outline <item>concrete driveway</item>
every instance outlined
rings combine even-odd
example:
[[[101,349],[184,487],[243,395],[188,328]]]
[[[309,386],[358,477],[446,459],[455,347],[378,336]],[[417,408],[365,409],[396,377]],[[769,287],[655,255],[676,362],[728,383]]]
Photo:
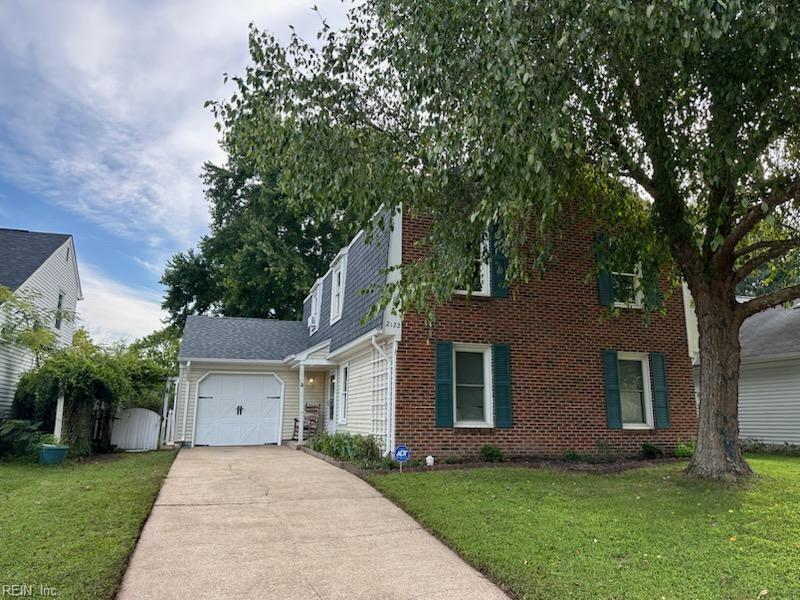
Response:
[[[415,521],[358,478],[304,453],[284,447],[199,448],[182,450],[171,468],[125,574],[119,598],[126,600],[192,598],[326,599],[354,600],[358,599],[485,600],[507,598],[498,588],[418,525]]]

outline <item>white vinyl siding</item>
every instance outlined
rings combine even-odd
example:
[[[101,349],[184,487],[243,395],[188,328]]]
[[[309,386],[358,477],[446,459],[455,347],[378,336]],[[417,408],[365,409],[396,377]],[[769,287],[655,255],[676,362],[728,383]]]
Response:
[[[381,368],[385,373],[386,361],[377,352],[371,344],[367,343],[362,350],[351,356],[347,361],[349,365],[348,375],[349,379],[348,392],[347,424],[337,424],[336,430],[355,434],[379,436],[385,432],[386,403],[387,399],[386,387],[388,383],[387,378],[381,374]],[[337,395],[341,395],[341,367],[337,376]],[[382,418],[384,423],[376,422]],[[379,406],[381,402],[385,403],[383,407]]]
[[[750,364],[745,364],[741,367],[739,388],[739,422],[741,438],[779,444],[785,443],[800,444],[800,357],[799,359]]]
[[[38,290],[40,296],[37,302],[43,308],[52,310],[57,307],[59,294],[63,294],[63,310],[75,312],[79,293],[79,286],[75,273],[74,254],[71,250],[72,241],[68,240],[51,255],[20,287],[18,291],[27,290]],[[33,366],[33,357],[27,351],[0,345],[0,417],[10,415],[14,395],[19,377]],[[57,343],[61,348],[71,344],[75,326],[74,321],[66,319],[61,324],[61,328],[57,329],[53,325],[53,330],[57,335]]]

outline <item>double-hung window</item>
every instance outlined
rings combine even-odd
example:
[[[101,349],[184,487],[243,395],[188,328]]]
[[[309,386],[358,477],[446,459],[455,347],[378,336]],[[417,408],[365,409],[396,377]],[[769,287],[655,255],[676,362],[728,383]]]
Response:
[[[339,396],[340,394],[339,403],[339,424],[347,424],[348,391],[349,393],[349,363],[341,366],[341,375],[339,379]]]
[[[492,427],[493,418],[492,397],[491,347],[482,345],[454,344],[453,349],[453,395],[455,422],[455,427]]]
[[[331,270],[331,294],[330,317],[330,323],[332,324],[338,321],[342,316],[344,300],[347,259],[347,253],[340,253],[334,261]]]
[[[632,429],[653,427],[653,414],[651,381],[647,354],[619,352],[618,357],[619,389],[622,427]]]
[[[474,257],[470,271],[464,274],[464,279],[459,283],[464,288],[457,289],[455,293],[465,294],[471,291],[472,295],[481,296],[487,296],[491,295],[491,266],[487,257],[489,256],[489,242],[487,237],[481,241],[476,241],[469,249],[470,253]]]
[[[311,309],[308,324],[309,334],[315,333],[319,328],[321,308],[322,292],[322,284],[319,279],[312,288],[311,293]]]
[[[624,308],[641,308],[643,305],[643,296],[641,266],[638,264],[631,269],[616,271],[611,272],[613,284],[614,306]]]

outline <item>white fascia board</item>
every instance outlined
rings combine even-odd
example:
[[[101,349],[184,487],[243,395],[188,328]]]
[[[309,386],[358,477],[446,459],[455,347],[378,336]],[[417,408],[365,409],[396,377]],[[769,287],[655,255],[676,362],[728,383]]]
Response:
[[[381,337],[383,332],[381,328],[375,328],[356,339],[330,353],[328,358],[340,360],[350,353],[359,349],[359,346],[367,344],[371,346],[371,341],[374,336]]]
[[[226,363],[241,364],[264,365],[283,365],[284,361],[281,359],[242,359],[220,358],[205,358],[180,357],[179,362],[206,363]]]

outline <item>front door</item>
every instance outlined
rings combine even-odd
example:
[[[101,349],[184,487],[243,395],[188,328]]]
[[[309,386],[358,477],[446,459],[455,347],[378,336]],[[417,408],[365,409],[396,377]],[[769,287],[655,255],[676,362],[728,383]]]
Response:
[[[325,426],[327,433],[332,435],[335,431],[335,409],[336,387],[336,371],[334,370],[329,372],[327,390],[327,402],[325,420],[326,425]]]

